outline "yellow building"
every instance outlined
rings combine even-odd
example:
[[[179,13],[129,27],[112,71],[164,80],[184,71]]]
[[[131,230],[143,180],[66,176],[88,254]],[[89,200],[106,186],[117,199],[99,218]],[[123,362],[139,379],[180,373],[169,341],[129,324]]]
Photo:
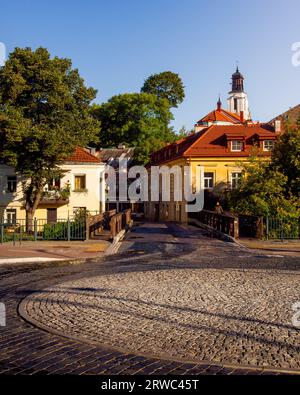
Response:
[[[202,185],[206,191],[206,208],[212,207],[215,202],[207,199],[212,199],[213,193],[223,189],[235,188],[241,176],[241,169],[237,164],[242,161],[248,161],[254,146],[258,149],[261,155],[267,159],[269,158],[276,139],[280,132],[280,121],[276,121],[272,124],[254,123],[249,118],[249,113],[247,96],[243,87],[243,77],[238,70],[232,75],[232,88],[229,99],[229,107],[233,112],[223,110],[220,98],[217,104],[217,108],[198,121],[195,126],[195,132],[187,137],[167,146],[151,155],[149,166],[149,173],[151,173],[151,166],[167,166],[171,168],[177,165],[181,167],[183,179],[184,166],[189,166],[192,175],[190,182],[195,189],[196,167],[201,166],[204,172],[204,179]],[[159,201],[151,201],[145,204],[145,216],[152,220],[160,220],[185,222],[189,219],[186,207],[186,201],[174,201],[174,178],[171,177],[170,186],[170,200],[166,201],[162,197],[163,185],[160,181],[160,188]]]

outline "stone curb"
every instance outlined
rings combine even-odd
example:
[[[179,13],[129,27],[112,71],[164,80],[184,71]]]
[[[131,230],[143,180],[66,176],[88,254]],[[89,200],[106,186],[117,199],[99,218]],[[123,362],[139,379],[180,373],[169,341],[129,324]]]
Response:
[[[113,255],[117,254],[118,251],[121,246],[122,243],[121,242],[125,236],[126,233],[130,231],[133,225],[133,221],[131,221],[127,228],[126,228],[122,230],[114,237],[113,242],[104,253],[105,256]]]

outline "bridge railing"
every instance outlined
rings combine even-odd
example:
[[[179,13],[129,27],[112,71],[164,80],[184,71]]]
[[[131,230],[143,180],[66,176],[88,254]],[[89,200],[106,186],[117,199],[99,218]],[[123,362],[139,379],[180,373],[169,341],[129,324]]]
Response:
[[[110,238],[112,239],[119,233],[124,229],[128,227],[131,221],[131,208],[117,214],[116,210],[112,210],[99,214],[92,216],[87,217],[87,229],[89,229],[89,233],[90,237],[100,235],[106,232],[110,232]]]
[[[190,213],[189,218],[193,220],[193,219],[197,221],[200,225],[202,224],[210,229],[225,235],[235,238],[239,238],[239,224],[238,217],[226,214],[220,214],[213,211],[203,210],[198,213]]]

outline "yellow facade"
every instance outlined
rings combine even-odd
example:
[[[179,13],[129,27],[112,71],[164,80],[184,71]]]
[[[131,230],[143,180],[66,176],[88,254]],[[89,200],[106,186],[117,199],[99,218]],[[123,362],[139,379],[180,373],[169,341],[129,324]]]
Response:
[[[228,157],[222,157],[200,158],[194,157],[192,158],[182,157],[163,164],[160,166],[167,166],[170,168],[174,166],[178,166],[182,167],[182,178],[183,176],[183,166],[190,166],[192,175],[192,186],[195,187],[196,169],[198,166],[202,166],[204,173],[213,173],[213,189],[227,189],[231,187],[233,173],[241,173],[240,163],[249,161],[247,157],[236,158]],[[184,222],[182,223],[188,222],[188,214],[186,211],[186,206],[187,202],[183,200],[180,202],[174,202],[174,180],[171,176],[170,187],[170,201],[162,201],[161,196],[159,202],[149,202],[145,204],[145,217],[151,220]],[[162,188],[162,184],[160,179],[160,193]],[[149,174],[151,174],[151,169],[149,169]],[[151,187],[149,184],[149,191]]]
[[[75,211],[83,208],[92,213],[98,213],[104,211],[105,207],[105,185],[100,180],[104,171],[104,164],[100,163],[83,163],[79,164],[72,163],[60,165],[64,173],[61,179],[61,189],[69,185],[70,191],[69,197],[64,199],[58,199],[58,202],[50,198],[43,201],[43,198],[35,212],[34,217],[39,220],[45,220],[49,219],[49,210],[55,210],[55,219],[60,220],[72,217]],[[26,213],[22,185],[22,176],[16,176],[15,171],[12,167],[4,165],[0,165],[0,220],[11,222],[13,218],[17,220],[21,221],[26,219]],[[85,188],[78,191],[78,185],[76,185],[76,176],[85,176]],[[14,192],[8,191],[8,179],[13,176],[16,177],[16,187]]]

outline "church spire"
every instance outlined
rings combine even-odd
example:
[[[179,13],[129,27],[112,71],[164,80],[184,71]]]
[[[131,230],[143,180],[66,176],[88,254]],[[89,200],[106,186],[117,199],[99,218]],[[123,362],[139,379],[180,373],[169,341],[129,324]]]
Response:
[[[240,72],[238,67],[237,65],[236,72],[232,74],[232,92],[243,92],[244,90],[244,78],[242,74]]]
[[[217,110],[220,111],[221,111],[222,105],[221,99],[220,98],[220,94],[219,97],[217,104]]]

